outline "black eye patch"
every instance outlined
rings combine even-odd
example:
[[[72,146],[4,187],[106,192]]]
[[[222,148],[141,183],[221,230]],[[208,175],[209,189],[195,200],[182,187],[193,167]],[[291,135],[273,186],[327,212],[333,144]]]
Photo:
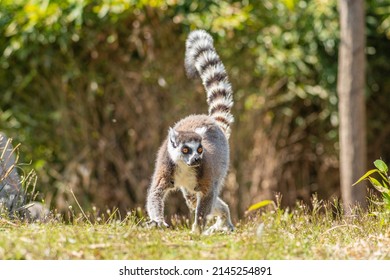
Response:
[[[184,147],[183,146],[181,150],[183,154],[187,154],[191,153],[191,149],[189,147],[185,146]]]

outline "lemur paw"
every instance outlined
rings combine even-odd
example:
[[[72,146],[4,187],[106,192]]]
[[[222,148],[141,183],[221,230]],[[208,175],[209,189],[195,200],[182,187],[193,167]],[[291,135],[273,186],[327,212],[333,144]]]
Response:
[[[152,220],[148,222],[147,221],[146,226],[149,228],[167,228],[170,226],[164,221],[158,221]]]
[[[234,230],[234,226],[230,225],[221,227],[222,226],[214,226],[216,225],[209,227],[207,230],[203,231],[202,235],[211,235],[215,233],[219,233],[228,234],[232,233],[235,229]]]

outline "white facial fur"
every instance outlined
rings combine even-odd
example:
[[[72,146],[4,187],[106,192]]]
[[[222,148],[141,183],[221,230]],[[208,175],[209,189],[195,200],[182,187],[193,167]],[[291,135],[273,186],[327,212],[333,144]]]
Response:
[[[191,141],[189,142],[181,143],[177,145],[177,148],[173,147],[172,143],[168,143],[168,151],[171,158],[177,164],[180,160],[190,166],[196,158],[197,158],[201,160],[202,158],[203,153],[198,153],[197,149],[199,148],[200,144],[199,142],[195,141]],[[190,152],[187,154],[183,154],[182,149],[184,146],[188,148],[189,148]]]

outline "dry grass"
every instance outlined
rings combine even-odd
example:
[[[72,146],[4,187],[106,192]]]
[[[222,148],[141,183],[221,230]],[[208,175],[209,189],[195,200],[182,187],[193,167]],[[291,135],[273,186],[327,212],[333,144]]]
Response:
[[[246,218],[237,225],[237,230],[231,234],[216,234],[212,236],[190,235],[187,225],[180,224],[170,229],[149,229],[142,226],[142,219],[134,213],[130,214],[125,218],[120,220],[116,211],[109,212],[94,217],[96,210],[75,216],[71,224],[53,219],[47,223],[35,223],[29,224],[17,221],[10,221],[4,218],[0,219],[0,259],[390,259],[390,225],[388,215],[372,215],[373,209],[366,213],[360,212],[354,217],[344,218],[334,212],[331,204],[317,203],[312,209],[300,204],[294,210],[270,209]]]

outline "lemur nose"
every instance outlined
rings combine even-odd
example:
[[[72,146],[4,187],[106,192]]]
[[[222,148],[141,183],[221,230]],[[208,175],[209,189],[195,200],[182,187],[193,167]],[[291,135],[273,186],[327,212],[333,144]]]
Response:
[[[194,158],[191,160],[190,166],[191,165],[196,165],[200,163],[200,158],[198,157]]]

